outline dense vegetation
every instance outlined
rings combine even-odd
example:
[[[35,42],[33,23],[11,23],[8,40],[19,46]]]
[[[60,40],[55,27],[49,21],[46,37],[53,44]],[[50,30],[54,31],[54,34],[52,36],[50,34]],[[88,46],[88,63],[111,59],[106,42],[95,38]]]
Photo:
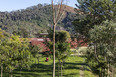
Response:
[[[69,49],[71,49],[69,41],[70,40],[70,36],[69,32],[65,31],[56,31],[55,34],[56,39],[55,40],[55,45],[56,51],[55,52],[55,56],[58,61],[58,77],[60,77],[60,73],[61,75],[61,77],[63,76],[63,71],[62,71],[64,63],[65,63],[65,59],[70,56],[71,52],[71,50]],[[50,49],[50,50],[53,54],[53,42],[48,42],[48,44],[47,44]],[[53,31],[51,29],[49,33],[49,39],[50,37],[51,41],[53,41],[53,37],[52,39],[53,35]]]
[[[47,32],[48,27],[52,27],[52,10],[51,5],[46,5],[39,4],[36,6],[28,7],[27,9],[23,9],[15,11],[7,12],[0,12],[0,28],[10,33],[11,34],[16,34],[21,36],[22,37],[37,37],[36,35],[42,32]],[[57,26],[61,26],[56,28],[57,29],[64,29],[64,28],[69,31],[72,31],[71,26],[72,24],[71,23],[75,14],[74,13],[73,8],[65,5],[63,6],[66,6],[65,14],[64,14],[62,19],[58,24]],[[69,10],[70,9],[72,10]]]
[[[71,53],[70,50],[70,43],[69,45],[68,41],[70,38],[70,34],[67,32],[68,30],[70,33],[74,32],[73,30],[74,28],[76,33],[73,35],[77,34],[78,40],[83,40],[82,42],[86,43],[88,44],[87,51],[82,54],[80,54],[87,58],[86,59],[84,58],[87,63],[82,64],[88,66],[89,64],[90,69],[85,69],[83,70],[88,70],[100,77],[115,77],[116,69],[116,19],[116,1],[114,0],[77,0],[79,4],[79,5],[76,6],[80,9],[75,9],[75,11],[75,12],[69,9],[74,9],[68,6],[64,5],[62,6],[66,6],[64,14],[62,17],[62,20],[59,21],[56,28],[57,30],[66,29],[67,31],[60,31],[54,31],[56,38],[55,38],[53,38],[53,31],[47,29],[51,29],[48,27],[53,27],[52,14],[52,7],[53,6],[44,4],[46,5],[39,4],[36,6],[28,7],[30,8],[9,12],[0,12],[0,27],[4,30],[0,30],[0,55],[1,77],[5,74],[4,73],[11,76],[16,73],[20,71],[20,75],[23,76],[20,70],[24,70],[23,72],[26,72],[30,70],[37,73],[34,76],[38,75],[43,76],[47,76],[47,75],[51,76],[50,68],[52,68],[52,64],[51,60],[47,63],[43,62],[44,60],[39,64],[39,60],[43,57],[42,55],[38,54],[41,50],[42,49],[37,46],[33,46],[29,44],[28,40],[24,39],[20,39],[18,35],[25,38],[26,37],[37,37],[38,34],[42,32],[50,32],[49,35],[50,41],[46,43],[50,49],[50,53],[54,52],[53,51],[53,45],[55,49],[56,47],[56,53],[55,51],[56,60],[53,56],[53,54],[47,54],[47,57],[51,58],[57,61],[58,69],[56,72],[58,76],[73,76],[77,75],[77,71],[75,74],[75,71],[71,70],[73,68],[77,70],[78,69],[82,70],[83,69],[76,66],[79,64],[77,60],[81,57],[76,57],[77,54]],[[65,71],[66,69],[66,72],[69,68],[71,72],[72,73],[67,75]],[[55,39],[54,44],[52,43],[54,39]],[[74,55],[74,58],[69,56]],[[66,60],[70,58],[73,60]],[[45,63],[47,65],[45,65],[41,63]],[[47,66],[46,68],[41,66]],[[30,67],[31,65],[35,65],[31,67]],[[12,34],[16,34],[17,35],[12,35]],[[81,66],[82,62],[80,61]],[[72,22],[73,20],[73,24],[72,26]],[[69,70],[68,73],[70,73]],[[70,61],[69,63],[67,62]],[[43,68],[45,69],[40,69]],[[24,74],[27,76],[25,73]],[[18,73],[17,76],[19,75]],[[44,74],[45,71],[45,75]]]
[[[81,12],[84,16],[79,19],[74,20],[73,24],[75,25],[75,30],[80,34],[81,38],[85,39],[85,43],[86,42],[88,43],[87,54],[86,52],[87,61],[93,72],[94,73],[98,75],[100,76],[98,77],[115,77],[114,75],[116,71],[116,60],[115,62],[116,57],[113,55],[116,54],[116,20],[115,22],[116,16],[116,1],[114,0],[78,0],[79,5],[78,6]],[[78,10],[77,14],[79,12]]]
[[[0,67],[1,71],[1,77],[4,75],[4,72],[10,76],[12,77],[12,74],[14,70],[18,68],[22,69],[26,68],[30,68],[31,65],[34,64],[38,63],[39,59],[38,61],[39,56],[38,58],[39,53],[37,52],[41,52],[41,48],[38,46],[33,46],[30,44],[29,43],[28,39],[19,38],[19,36],[14,35],[10,35],[2,30],[0,30],[0,63],[1,69]]]

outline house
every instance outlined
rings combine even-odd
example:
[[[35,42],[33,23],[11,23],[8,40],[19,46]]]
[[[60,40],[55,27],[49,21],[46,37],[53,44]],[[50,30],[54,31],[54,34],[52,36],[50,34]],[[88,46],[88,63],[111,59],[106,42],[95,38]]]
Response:
[[[33,45],[39,45],[43,50],[43,52],[51,50],[45,45],[45,43],[43,42],[47,41],[47,42],[51,40],[48,38],[28,38],[30,43]]]
[[[29,38],[30,43],[33,45],[40,45],[40,46],[43,50],[43,52],[50,51],[50,50],[45,44],[45,42],[49,42],[50,40],[50,38]],[[79,43],[83,42],[83,40],[77,41],[77,39],[71,40],[71,39],[68,41],[71,45],[72,50],[73,49],[78,47],[76,46],[79,46]],[[86,43],[82,43],[81,46],[83,46],[87,47],[87,44]]]

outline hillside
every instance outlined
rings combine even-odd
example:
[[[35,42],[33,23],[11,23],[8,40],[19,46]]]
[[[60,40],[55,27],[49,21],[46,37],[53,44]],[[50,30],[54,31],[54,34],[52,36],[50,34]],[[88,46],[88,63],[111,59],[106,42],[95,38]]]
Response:
[[[47,29],[52,26],[52,12],[51,5],[45,5],[39,4],[36,6],[28,7],[27,9],[23,9],[15,11],[7,12],[0,12],[0,28],[10,33],[11,34],[16,34],[21,36],[22,37],[37,37],[36,34],[43,32],[47,32]],[[64,5],[65,7],[65,15],[64,15],[62,20],[58,23],[57,27],[58,31],[60,29],[64,29],[68,31],[72,32],[73,28],[72,25],[71,21],[72,23],[72,19],[73,21],[75,16],[74,8],[70,7],[71,6]]]

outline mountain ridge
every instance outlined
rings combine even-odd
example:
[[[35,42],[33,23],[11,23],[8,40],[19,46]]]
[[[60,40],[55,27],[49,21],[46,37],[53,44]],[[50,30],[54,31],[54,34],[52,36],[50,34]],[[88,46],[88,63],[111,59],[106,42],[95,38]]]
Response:
[[[43,6],[42,4],[37,4],[39,5],[28,7],[28,8],[15,11],[7,12],[0,12],[0,28],[12,34],[16,34],[21,36],[24,37],[36,37],[35,35],[36,33],[47,32],[48,28],[49,29],[48,25],[52,25],[52,10],[51,5],[47,5]],[[72,24],[73,23],[71,23],[73,19],[74,21],[75,13],[74,8],[66,5],[64,5],[65,7],[65,15],[63,19],[62,17],[62,19],[58,24],[57,26],[62,27],[69,31],[68,28],[71,28]]]

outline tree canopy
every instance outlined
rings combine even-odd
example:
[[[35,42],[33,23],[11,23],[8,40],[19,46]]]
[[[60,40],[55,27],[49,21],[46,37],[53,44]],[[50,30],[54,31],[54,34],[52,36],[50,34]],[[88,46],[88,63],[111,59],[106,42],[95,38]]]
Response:
[[[83,37],[80,39],[84,38],[88,44],[88,50],[86,55],[87,59],[87,61],[89,65],[92,69],[92,71],[101,77],[110,76],[113,76],[114,73],[113,70],[115,66],[115,58],[113,54],[115,54],[116,42],[116,24],[115,18],[116,20],[116,1],[114,0],[77,0],[79,4],[79,5],[76,6],[81,10],[77,10],[76,9],[77,15],[79,11],[82,17],[78,18],[75,20],[73,22],[76,32]],[[112,72],[112,75],[111,74]]]
[[[77,19],[73,21],[73,24],[76,26],[74,26],[76,31],[80,34],[86,37],[89,37],[88,33],[90,29],[94,28],[94,25],[99,25],[104,21],[108,20],[111,21],[115,21],[116,15],[116,1],[114,0],[77,0],[79,4],[79,5],[76,6],[81,10],[78,10],[76,11],[78,15],[79,11],[81,15],[81,18],[77,18]]]

